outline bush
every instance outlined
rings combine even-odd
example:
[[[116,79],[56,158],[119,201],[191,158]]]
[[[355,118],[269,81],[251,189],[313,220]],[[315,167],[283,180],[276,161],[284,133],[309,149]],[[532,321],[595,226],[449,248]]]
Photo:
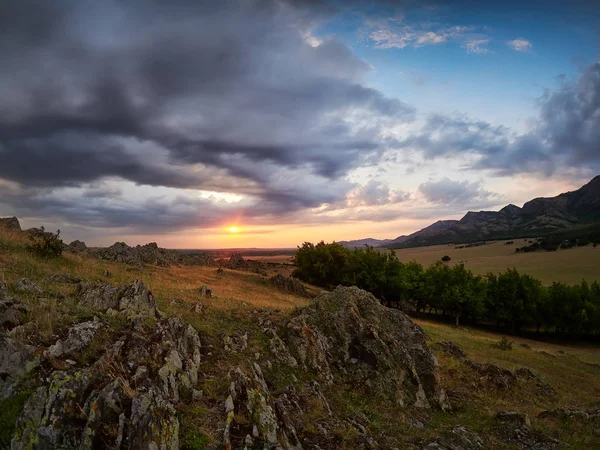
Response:
[[[447,262],[451,261],[451,257],[450,257],[447,255],[446,255],[441,258],[442,263],[443,262]]]
[[[509,341],[505,335],[496,345],[496,347],[502,350],[512,350],[514,342],[513,341]]]
[[[32,242],[28,247],[29,251],[40,257],[47,258],[61,257],[64,244],[60,238],[60,229],[56,233],[46,232],[43,226],[41,228],[30,231],[30,238]]]

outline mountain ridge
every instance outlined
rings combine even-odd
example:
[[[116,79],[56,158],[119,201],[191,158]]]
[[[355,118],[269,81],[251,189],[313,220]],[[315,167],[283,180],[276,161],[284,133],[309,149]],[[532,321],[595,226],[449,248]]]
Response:
[[[401,236],[389,242],[375,245],[379,247],[397,248],[456,243],[462,243],[483,240],[541,236],[556,231],[566,230],[570,228],[600,222],[600,174],[577,190],[566,192],[553,197],[538,197],[524,203],[522,207],[511,204],[506,205],[498,211],[468,211],[460,220],[440,220],[407,236]],[[349,242],[362,242],[358,240]]]

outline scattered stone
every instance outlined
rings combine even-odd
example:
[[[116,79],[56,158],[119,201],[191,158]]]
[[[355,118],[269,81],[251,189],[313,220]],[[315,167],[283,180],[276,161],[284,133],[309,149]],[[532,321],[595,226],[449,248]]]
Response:
[[[286,277],[280,274],[278,274],[273,276],[269,279],[272,285],[273,285],[282,291],[287,292],[305,297],[309,297],[308,292],[305,287],[298,279],[291,277]]]
[[[475,450],[484,448],[484,443],[482,438],[476,433],[462,426],[460,426],[443,433],[434,441],[427,444],[422,448],[425,450]]]
[[[539,414],[537,418],[554,418],[562,420],[576,420],[584,422],[593,421],[600,423],[600,407],[583,410],[585,409],[558,408],[544,411]]]
[[[501,411],[496,414],[496,419],[503,422],[508,422],[521,427],[527,427],[527,428],[531,427],[531,423],[530,419],[527,414],[521,413],[517,411]]]
[[[107,278],[108,278],[112,277],[112,273],[110,271],[106,270],[103,272],[103,276]]]
[[[467,357],[467,353],[455,343],[450,341],[440,341],[431,346],[433,349],[437,349],[450,356],[461,359]]]
[[[0,226],[2,226],[7,229],[12,230],[16,230],[21,231],[21,227],[18,218],[13,216],[13,217],[4,218],[0,218]]]
[[[243,333],[237,333],[232,336],[224,335],[223,340],[224,350],[234,352],[234,353],[243,352],[247,348],[248,342],[248,333],[247,332]]]
[[[216,271],[217,274],[219,275],[223,275],[225,272],[223,268],[221,267],[219,267]]]
[[[12,284],[13,288],[21,292],[31,294],[42,294],[44,290],[34,283],[30,281],[25,278],[23,278]]]
[[[503,389],[508,389],[512,387],[516,380],[516,376],[514,373],[507,369],[502,368],[494,364],[488,363],[483,365],[474,361],[467,359],[464,362],[483,377],[489,383]]]
[[[76,284],[81,282],[81,279],[65,273],[61,273],[59,274],[54,274],[50,276],[50,280],[54,282],[60,283],[71,284]]]
[[[212,290],[207,287],[206,285],[202,285],[200,289],[199,289],[201,297],[210,298],[212,297]]]
[[[437,360],[427,346],[424,333],[408,316],[399,310],[386,308],[371,294],[356,287],[338,287],[332,292],[321,294],[308,306],[295,313],[287,324],[284,340],[290,352],[299,364],[316,372],[320,378],[329,383],[333,382],[335,365],[346,364],[345,370],[356,382],[368,385],[374,393],[394,399],[400,406],[435,407],[447,408],[446,396],[440,386]],[[357,365],[349,362],[354,358],[358,360]]]

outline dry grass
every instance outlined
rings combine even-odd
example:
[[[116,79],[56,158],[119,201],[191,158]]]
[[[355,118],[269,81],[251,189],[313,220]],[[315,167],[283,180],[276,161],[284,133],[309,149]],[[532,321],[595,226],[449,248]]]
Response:
[[[424,330],[432,342],[448,340],[454,342],[466,351],[469,358],[482,363],[492,363],[511,370],[521,367],[528,367],[559,392],[559,399],[553,407],[563,406],[568,407],[582,407],[597,405],[600,394],[600,347],[584,344],[561,344],[549,343],[511,336],[507,339],[514,341],[513,350],[502,350],[494,346],[504,335],[467,327],[456,328],[450,325],[422,320],[415,320]],[[439,354],[443,369],[454,365],[451,359]]]
[[[600,248],[590,246],[550,252],[515,253],[516,248],[527,244],[527,240],[514,240],[514,245],[505,245],[505,241],[495,241],[483,246],[459,249],[455,249],[454,244],[412,248],[395,250],[396,254],[401,261],[409,261],[414,260],[423,265],[428,266],[439,260],[446,254],[452,258],[451,264],[464,263],[466,267],[475,273],[483,275],[489,272],[498,273],[510,268],[515,268],[521,272],[537,277],[545,284],[550,284],[554,281],[569,283],[575,283],[585,279],[590,282],[595,280],[600,281],[600,273],[597,268],[600,267]]]

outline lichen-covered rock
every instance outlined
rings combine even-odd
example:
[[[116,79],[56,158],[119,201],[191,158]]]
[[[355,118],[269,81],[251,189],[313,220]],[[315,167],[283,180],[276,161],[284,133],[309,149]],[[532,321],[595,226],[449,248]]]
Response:
[[[562,420],[574,420],[586,422],[589,421],[595,421],[600,423],[600,407],[587,409],[560,408],[557,408],[541,412],[538,416],[538,418],[554,418]]]
[[[20,231],[21,229],[20,223],[18,219],[18,218],[13,216],[13,217],[4,218],[0,218],[0,226],[2,226],[5,228],[12,230],[16,230]]]
[[[115,341],[108,343],[105,353],[90,366],[79,370],[56,371],[50,375],[48,384],[41,387],[29,398],[18,420],[12,444],[14,450],[33,448],[72,448],[169,449],[179,449],[179,424],[174,406],[180,400],[193,398],[197,382],[200,359],[200,340],[196,331],[180,319],[163,319],[152,325],[141,319],[134,319]],[[92,324],[86,323],[85,328],[81,323],[78,329],[87,328]]]
[[[47,349],[46,354],[52,358],[67,357],[72,357],[88,346],[94,339],[98,332],[102,329],[103,325],[96,317],[94,320],[76,324],[69,329],[68,336],[64,341],[60,339],[54,344]]]
[[[237,449],[250,448],[262,448],[269,449],[274,448],[286,450],[299,450],[303,448],[288,414],[285,402],[273,399],[269,391],[260,366],[254,363],[248,373],[239,368],[232,374],[233,380],[229,389],[229,396],[225,402],[226,423],[224,433],[224,440],[225,448]],[[234,421],[234,417],[244,417],[245,421]]]
[[[145,286],[142,281],[136,280],[130,285],[126,285],[118,287],[112,286],[106,283],[82,283],[77,286],[77,293],[80,299],[79,306],[102,311],[112,310],[129,312],[134,313],[148,313],[152,315],[158,316],[155,299],[152,294]]]
[[[0,398],[5,398],[15,394],[15,388],[21,376],[35,369],[40,363],[40,356],[36,354],[36,348],[13,338],[4,336],[0,336]]]
[[[269,279],[272,285],[273,285],[282,291],[298,295],[305,297],[309,297],[308,292],[305,287],[298,279],[291,277],[286,277],[280,274],[276,274]]]
[[[50,280],[57,283],[73,284],[77,284],[81,282],[81,279],[65,273],[60,273],[58,274],[54,274],[50,276]]]
[[[324,292],[314,299],[311,305],[297,312],[287,324],[283,338],[292,355],[299,364],[317,372],[322,379],[330,382],[334,379],[336,366],[341,365],[352,378],[370,387],[374,393],[390,397],[401,405],[423,407],[435,406],[443,408],[447,407],[445,394],[440,387],[437,360],[428,348],[423,331],[402,312],[384,307],[373,295],[356,287],[339,287],[330,293]]]
[[[9,331],[22,324],[29,309],[24,304],[15,299],[1,299],[5,298],[0,286],[0,332]]]
[[[29,294],[34,294],[38,295],[43,293],[43,289],[37,285],[26,278],[23,278],[12,284],[13,288],[21,292]]]

